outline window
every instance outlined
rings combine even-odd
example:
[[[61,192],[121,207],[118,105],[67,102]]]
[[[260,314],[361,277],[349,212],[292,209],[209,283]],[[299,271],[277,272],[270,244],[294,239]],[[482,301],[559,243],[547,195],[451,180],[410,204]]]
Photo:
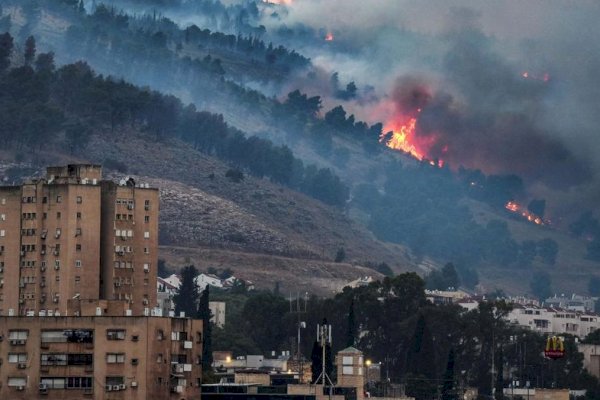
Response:
[[[144,234],[144,238],[149,239],[150,237],[150,233],[149,231],[145,231]]]
[[[59,219],[61,218],[61,212],[57,212],[56,214],[56,218]]]
[[[62,196],[59,195],[56,197],[56,201],[57,203],[61,203],[62,201]]]
[[[75,263],[75,267],[80,268],[81,268],[82,264],[81,260],[76,260]]]
[[[27,386],[27,378],[25,377],[9,377],[8,380],[8,386],[11,387],[23,387]]]
[[[61,229],[60,228],[56,228],[56,238],[60,237],[61,233]]]
[[[76,201],[79,205],[80,204],[82,203],[82,198],[81,196],[77,196]]]
[[[26,330],[10,330],[9,333],[9,340],[27,340],[28,336],[28,331]]]
[[[68,377],[67,380],[67,388],[75,388],[88,389],[92,388],[92,377]]]
[[[81,279],[81,277],[79,276],[75,276],[75,283],[78,284],[80,283]]]
[[[157,356],[157,363],[163,363],[163,354],[161,353],[160,352]]]
[[[45,204],[48,202],[48,197],[46,196],[45,195],[42,199],[42,203]]]
[[[82,229],[80,228],[76,228],[75,235],[76,236],[81,236],[82,234]]]
[[[106,332],[108,341],[109,340],[124,340],[126,335],[126,331],[123,329],[108,329]]]
[[[76,244],[76,251],[81,251],[82,247],[81,248],[81,244]]]
[[[2,198],[1,200],[1,204],[4,205],[6,204],[6,198]]]
[[[5,237],[5,230],[0,230],[0,237]]]
[[[124,384],[124,377],[120,376],[107,376],[106,379],[106,385],[109,386],[109,385],[112,386],[120,385]]]
[[[43,219],[47,219],[47,214],[45,211],[43,214]]]
[[[144,247],[144,254],[149,254],[149,248],[148,247]]]
[[[124,363],[125,359],[125,354],[123,353],[107,353],[106,356],[106,362],[109,364],[120,363]]]
[[[67,366],[67,354],[46,353],[42,353],[40,357],[40,362],[42,366]]]
[[[150,222],[150,218],[147,214],[144,218],[145,223],[149,223]]]
[[[76,214],[76,218],[79,219],[83,218],[82,217],[82,213],[81,212],[77,212]]]
[[[0,214],[0,220],[5,221],[6,219],[6,215],[4,214]]]
[[[9,353],[8,356],[8,362],[11,363],[26,363],[27,361],[27,353]]]

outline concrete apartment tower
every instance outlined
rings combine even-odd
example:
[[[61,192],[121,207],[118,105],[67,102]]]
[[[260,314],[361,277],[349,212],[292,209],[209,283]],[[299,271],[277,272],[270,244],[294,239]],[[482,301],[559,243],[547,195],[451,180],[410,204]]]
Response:
[[[132,315],[142,315],[156,305],[156,270],[158,239],[158,190],[137,184],[131,180],[116,183],[102,180],[102,168],[98,165],[81,164],[47,168],[46,178],[36,179],[19,186],[0,186],[0,315],[38,315],[40,311],[50,314],[66,315],[68,299],[92,299],[125,300],[129,303]]]

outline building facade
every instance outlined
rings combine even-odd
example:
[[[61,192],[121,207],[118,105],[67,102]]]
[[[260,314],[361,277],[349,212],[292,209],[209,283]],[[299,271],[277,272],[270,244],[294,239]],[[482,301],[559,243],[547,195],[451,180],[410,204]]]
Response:
[[[167,318],[138,316],[16,317],[0,317],[0,399],[29,399],[36,398],[59,399],[200,399],[202,340],[202,321],[183,318]]]
[[[134,315],[141,315],[148,309],[156,306],[156,265],[158,246],[158,191],[130,180],[117,183],[102,180],[101,166],[86,164],[47,168],[47,176],[21,185],[0,187],[0,315],[39,315],[40,311],[64,316],[70,298],[124,300],[128,302]]]
[[[600,329],[600,317],[593,313],[575,311],[571,310],[540,307],[530,305],[522,306],[524,305],[513,304],[513,308],[506,317],[511,323],[524,327],[543,334],[570,334],[583,338],[595,330]]]

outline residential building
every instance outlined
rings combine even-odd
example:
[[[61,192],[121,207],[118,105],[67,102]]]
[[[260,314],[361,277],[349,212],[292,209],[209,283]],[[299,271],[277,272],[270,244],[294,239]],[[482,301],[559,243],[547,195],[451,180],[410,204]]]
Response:
[[[33,398],[68,399],[196,399],[200,397],[202,340],[202,321],[183,318],[172,318],[137,316],[93,316],[0,317],[0,334],[3,340],[0,344],[0,383],[0,399],[29,399]]]
[[[582,353],[584,357],[583,361],[583,365],[587,370],[590,374],[600,379],[600,345],[590,344],[578,343],[578,350]]]
[[[209,301],[209,307],[212,315],[210,321],[220,328],[223,328],[225,324],[226,310],[226,303],[219,301]]]
[[[600,328],[600,317],[593,313],[573,311],[564,309],[558,309],[543,307],[539,307],[531,305],[525,306],[517,304],[513,304],[513,310],[507,315],[507,319],[512,323],[538,332],[542,334],[571,334],[583,338],[593,331]]]
[[[127,300],[134,315],[142,315],[146,309],[156,307],[156,266],[158,242],[158,191],[145,185],[136,184],[132,178],[118,183],[102,180],[102,170],[99,165],[80,164],[57,167],[49,167],[45,178],[36,179],[18,186],[0,186],[0,315],[37,315],[41,311],[65,315],[68,298]]]
[[[565,296],[563,293],[559,296],[556,295],[552,297],[545,300],[544,305],[548,307],[565,309],[573,311],[586,312],[593,312],[595,309],[595,303],[597,299],[592,297],[573,294],[570,296]]]

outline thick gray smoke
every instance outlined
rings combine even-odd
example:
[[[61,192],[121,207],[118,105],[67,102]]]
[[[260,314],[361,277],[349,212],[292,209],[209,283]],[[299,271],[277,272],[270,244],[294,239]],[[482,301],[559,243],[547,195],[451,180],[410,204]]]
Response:
[[[335,39],[328,51],[323,51],[323,46],[306,44],[306,50],[316,64],[327,70],[338,71],[341,79],[374,86],[378,104],[346,103],[345,107],[370,122],[392,119],[398,108],[383,103],[390,102],[397,104],[421,89],[427,103],[419,114],[418,133],[420,137],[431,135],[440,140],[430,148],[432,158],[441,157],[456,167],[460,165],[495,173],[519,173],[539,190],[576,188],[593,193],[600,174],[600,140],[597,134],[600,123],[600,88],[596,83],[600,67],[600,30],[595,29],[600,13],[600,3],[596,1],[565,2],[556,0],[543,2],[435,0],[425,2],[413,0],[296,0],[279,19],[269,18],[265,20],[270,31],[282,23],[289,27],[308,26],[317,32],[325,30],[335,33]],[[419,83],[416,87],[405,86],[408,79]]]

